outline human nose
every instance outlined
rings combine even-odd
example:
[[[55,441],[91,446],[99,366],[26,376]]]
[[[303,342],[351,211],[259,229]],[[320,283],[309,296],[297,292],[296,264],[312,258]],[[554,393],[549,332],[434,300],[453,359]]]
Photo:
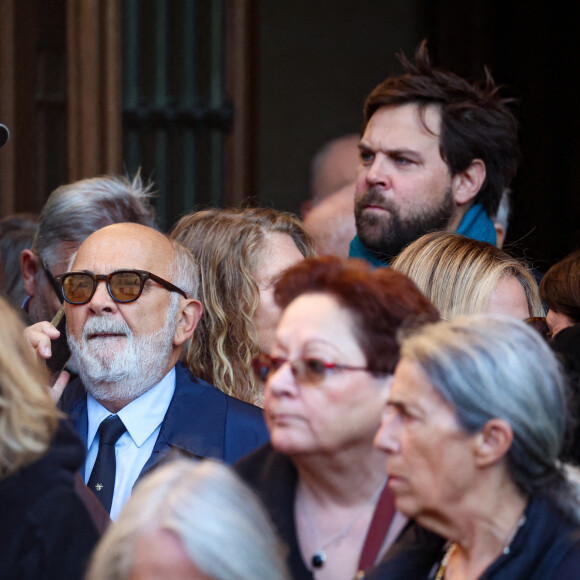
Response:
[[[96,285],[95,291],[88,304],[91,310],[98,314],[105,312],[110,313],[116,311],[118,307],[118,303],[112,298],[108,290],[107,283],[104,279],[95,281]]]
[[[266,383],[266,392],[278,397],[283,396],[290,396],[295,394],[297,388],[291,362],[286,360],[276,369],[271,371]]]
[[[371,163],[367,166],[366,175],[366,179],[368,186],[374,186],[379,185],[385,188],[390,188],[391,184],[391,178],[388,166],[387,160],[383,154],[377,153],[374,157]]]
[[[375,436],[373,444],[377,448],[388,453],[395,453],[400,450],[399,433],[400,420],[394,410],[388,407],[387,407],[383,413],[381,420],[381,424]]]

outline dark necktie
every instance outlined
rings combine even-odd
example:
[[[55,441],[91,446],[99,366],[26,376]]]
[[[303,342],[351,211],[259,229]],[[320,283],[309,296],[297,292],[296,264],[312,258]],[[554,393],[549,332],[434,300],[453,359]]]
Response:
[[[100,440],[98,454],[88,482],[88,486],[95,494],[102,504],[105,509],[110,512],[112,502],[115,480],[116,465],[115,452],[115,445],[117,441],[126,430],[126,428],[120,418],[115,414],[102,421],[99,427]]]

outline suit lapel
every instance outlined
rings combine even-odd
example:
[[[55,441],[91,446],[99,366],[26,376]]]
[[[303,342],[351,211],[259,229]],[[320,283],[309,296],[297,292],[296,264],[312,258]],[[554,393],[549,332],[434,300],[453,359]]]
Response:
[[[192,457],[200,458],[211,457],[223,460],[225,456],[225,426],[227,411],[227,401],[218,390],[196,378],[179,362],[176,367],[176,385],[174,395],[170,404],[152,453],[141,472],[140,478],[173,451]]]

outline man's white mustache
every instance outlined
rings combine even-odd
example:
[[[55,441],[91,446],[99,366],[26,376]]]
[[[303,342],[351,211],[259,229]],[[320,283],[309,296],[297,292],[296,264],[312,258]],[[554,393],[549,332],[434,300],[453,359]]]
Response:
[[[126,322],[105,317],[91,317],[85,324],[83,328],[82,337],[84,340],[88,340],[92,336],[96,334],[121,334],[131,338],[133,333]]]

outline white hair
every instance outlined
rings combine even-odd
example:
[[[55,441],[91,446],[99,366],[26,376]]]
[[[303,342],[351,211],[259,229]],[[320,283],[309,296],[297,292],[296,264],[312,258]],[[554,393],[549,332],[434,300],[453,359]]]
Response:
[[[174,250],[174,255],[170,270],[170,281],[176,286],[185,292],[189,298],[197,299],[199,292],[199,280],[197,264],[194,256],[190,250],[179,242],[173,239],[169,238]]]
[[[142,531],[168,530],[181,541],[189,557],[202,572],[218,580],[244,580],[251,579],[290,580],[285,561],[285,551],[263,507],[255,495],[230,468],[214,460],[193,461],[185,459],[177,459],[157,469],[136,486],[135,491],[116,522],[108,530],[95,551],[86,580],[119,580],[128,578],[132,567],[136,542]]]

